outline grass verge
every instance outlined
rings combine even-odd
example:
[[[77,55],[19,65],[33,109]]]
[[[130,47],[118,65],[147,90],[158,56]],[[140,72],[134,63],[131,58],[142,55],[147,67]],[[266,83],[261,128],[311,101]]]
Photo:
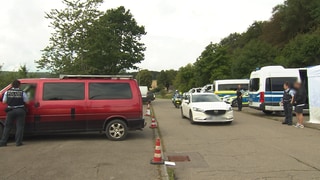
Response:
[[[172,168],[167,168],[167,172],[169,177],[169,180],[175,180],[175,176],[174,169]]]

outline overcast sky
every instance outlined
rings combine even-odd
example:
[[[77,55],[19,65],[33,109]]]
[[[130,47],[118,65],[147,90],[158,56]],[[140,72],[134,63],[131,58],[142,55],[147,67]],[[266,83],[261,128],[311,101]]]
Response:
[[[268,20],[271,16],[273,7],[284,2],[284,0],[200,0],[196,1],[192,0],[105,0],[104,4],[101,6],[101,10],[118,7],[122,5],[131,11],[139,25],[144,25],[148,34],[142,39],[146,45],[145,60],[137,66],[142,68],[146,68],[151,70],[176,69],[189,63],[193,63],[207,45],[211,42],[217,43],[223,38],[234,32],[243,32],[256,20]],[[51,9],[63,7],[61,0],[10,0],[1,2],[0,11],[0,64],[4,65],[3,70],[16,70],[21,65],[26,64],[28,69],[31,71],[37,70],[34,61],[40,58],[41,54],[40,50],[47,46],[51,30],[48,26],[50,21],[44,18],[44,12],[48,12]]]

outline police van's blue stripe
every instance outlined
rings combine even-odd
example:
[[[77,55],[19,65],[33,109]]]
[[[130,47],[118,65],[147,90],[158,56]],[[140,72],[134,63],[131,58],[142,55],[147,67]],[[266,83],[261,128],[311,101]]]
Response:
[[[283,92],[281,91],[271,92],[273,91],[266,91],[265,94],[265,103],[275,103],[280,102],[282,97],[283,97]],[[249,94],[249,101],[256,102],[260,102],[260,93],[254,93],[256,94],[250,93]]]

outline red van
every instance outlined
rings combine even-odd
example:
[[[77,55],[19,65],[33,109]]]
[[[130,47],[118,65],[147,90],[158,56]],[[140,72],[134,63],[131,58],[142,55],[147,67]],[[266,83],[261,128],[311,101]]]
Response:
[[[143,106],[141,94],[137,82],[130,76],[123,76],[69,75],[61,75],[60,78],[20,79],[21,83],[21,89],[27,93],[30,101],[27,107],[27,113],[25,129],[25,134],[32,134],[64,132],[84,132],[95,131],[104,132],[110,140],[124,140],[129,130],[141,130],[146,125],[143,116]],[[6,105],[0,102],[0,137],[2,134],[6,115],[4,111]],[[3,94],[12,86],[10,85],[0,91],[0,96],[2,101]]]

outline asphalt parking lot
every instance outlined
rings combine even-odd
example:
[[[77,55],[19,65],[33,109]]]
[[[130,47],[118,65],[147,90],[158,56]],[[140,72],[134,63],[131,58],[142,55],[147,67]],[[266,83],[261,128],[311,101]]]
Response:
[[[311,128],[297,129],[291,126],[284,126],[280,122],[271,120],[267,117],[252,114],[248,112],[235,112],[235,120],[231,125],[223,124],[199,124],[191,125],[189,120],[181,118],[179,109],[174,108],[170,101],[166,100],[158,100],[152,104],[156,112],[165,149],[165,155],[189,156],[190,161],[186,162],[178,162],[174,169],[177,179],[189,180],[228,179],[320,179],[320,142],[319,144],[320,131]]]
[[[153,131],[147,127],[142,131],[131,131],[125,141],[109,141],[104,134],[98,134],[94,133],[88,134],[69,134],[33,136],[25,137],[24,146],[16,147],[12,141],[5,147],[0,148],[0,179],[8,180],[25,179],[41,179],[39,180],[48,179],[88,179],[117,180],[130,179],[134,180],[149,179],[154,180],[159,179],[159,167],[150,165],[150,161],[153,155],[154,149],[154,136]]]

